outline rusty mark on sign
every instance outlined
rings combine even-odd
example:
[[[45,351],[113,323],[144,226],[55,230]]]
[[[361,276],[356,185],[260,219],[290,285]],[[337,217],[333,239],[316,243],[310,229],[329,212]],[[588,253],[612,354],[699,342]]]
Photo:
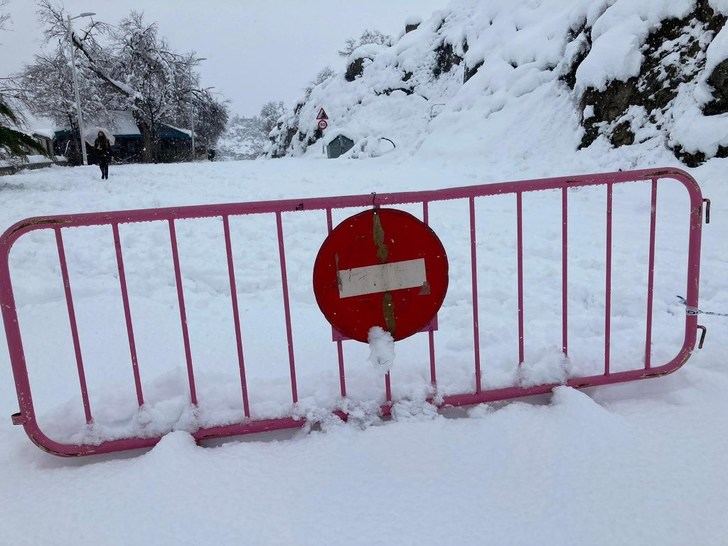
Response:
[[[377,256],[382,263],[386,262],[388,257],[388,248],[384,241],[385,236],[379,215],[375,210],[373,217],[373,239],[377,249]]]
[[[336,275],[339,291],[341,291],[342,287],[342,282],[341,277],[339,273],[339,256],[337,252],[334,256],[335,264]]]

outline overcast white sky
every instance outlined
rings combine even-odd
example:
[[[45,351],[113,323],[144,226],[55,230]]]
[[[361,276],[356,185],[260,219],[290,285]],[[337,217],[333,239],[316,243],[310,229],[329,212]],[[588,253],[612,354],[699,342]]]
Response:
[[[93,10],[99,20],[115,23],[131,9],[143,11],[149,21],[158,21],[160,33],[178,50],[193,49],[207,59],[200,67],[204,86],[212,86],[231,102],[232,112],[243,114],[255,114],[267,100],[278,99],[290,104],[300,96],[304,87],[324,65],[339,66],[344,62],[336,53],[348,37],[358,36],[364,28],[377,28],[387,33],[396,34],[401,30],[408,15],[418,15],[426,19],[434,10],[444,8],[449,0],[246,0],[62,0],[71,15]],[[0,78],[18,70],[43,46],[43,37],[36,17],[34,0],[10,0],[6,8],[13,18],[8,32],[0,33]]]

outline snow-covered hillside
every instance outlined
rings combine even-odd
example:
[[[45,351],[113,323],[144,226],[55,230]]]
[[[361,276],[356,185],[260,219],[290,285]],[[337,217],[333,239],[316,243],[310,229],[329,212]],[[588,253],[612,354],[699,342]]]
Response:
[[[314,87],[275,131],[271,156],[321,154],[321,145],[342,133],[356,142],[349,157],[377,156],[392,149],[382,138],[393,140],[401,151],[424,154],[458,154],[467,145],[472,153],[499,153],[512,142],[562,139],[566,151],[588,146],[620,146],[641,143],[651,147],[667,147],[686,164],[696,165],[710,157],[728,155],[728,105],[726,86],[728,70],[728,29],[724,28],[728,6],[720,0],[581,0],[574,2],[543,0],[531,2],[455,0],[449,7],[400,37],[392,46],[364,45],[350,55],[347,69]],[[317,129],[315,116],[322,106],[331,118],[325,133]],[[462,135],[469,133],[478,137],[464,145]]]
[[[177,234],[199,406],[190,403],[168,226],[156,221],[120,227],[145,405],[137,407],[111,230],[84,228],[62,230],[95,424],[85,423],[54,234],[35,232],[19,239],[11,254],[13,284],[37,414],[42,427],[57,440],[94,442],[135,433],[168,433],[152,450],[65,460],[40,451],[8,417],[19,409],[7,351],[0,350],[0,544],[220,545],[374,545],[381,544],[723,546],[728,535],[728,365],[728,316],[700,315],[708,340],[679,371],[665,377],[580,391],[560,386],[549,395],[440,413],[426,401],[431,392],[427,335],[417,335],[396,344],[392,372],[393,422],[385,422],[376,414],[384,396],[383,374],[369,363],[367,345],[346,341],[348,399],[340,399],[336,347],[311,290],[312,263],[328,229],[324,212],[283,213],[300,403],[292,404],[275,219],[261,215],[230,219],[253,418],[295,414],[317,423],[310,430],[195,444],[190,430],[242,419],[239,372],[231,315],[229,280],[220,219],[178,221]],[[112,166],[109,181],[100,181],[97,167],[49,168],[0,178],[0,232],[24,217],[80,212],[432,189],[552,176],[678,165],[676,139],[686,152],[720,140],[725,119],[709,67],[721,66],[722,36],[708,7],[728,8],[724,1],[457,1],[387,47],[361,49],[348,82],[343,74],[321,83],[280,130],[287,158],[272,160]],[[569,189],[570,359],[561,356],[561,195],[550,191],[523,194],[523,219],[526,358],[518,367],[515,197],[509,194],[476,199],[480,337],[485,387],[562,380],[573,372],[602,369],[604,348],[606,195],[603,187]],[[644,355],[648,242],[651,206],[649,183],[613,189],[612,351],[614,368],[639,366]],[[431,204],[428,221],[445,246],[450,263],[450,283],[435,337],[440,389],[451,392],[473,386],[473,342],[468,203],[463,199]],[[655,361],[671,358],[683,339],[685,310],[677,298],[684,290],[689,207],[682,186],[666,184],[658,192],[653,347]],[[728,187],[724,181],[728,161],[717,146],[688,169],[712,204],[711,224],[703,226],[700,308],[728,313]],[[671,66],[690,77],[669,90],[665,112],[646,114],[627,101],[634,143],[615,146],[623,111],[609,106],[622,82],[639,87],[650,70],[676,77]],[[342,132],[357,140],[348,158],[321,160],[321,140],[315,141],[315,116],[321,106],[331,117],[324,141]],[[665,48],[650,39],[673,16],[677,30],[696,12],[703,14]],[[344,404],[355,411],[345,424],[329,411]],[[694,63],[677,61],[684,48],[694,50]],[[359,210],[335,211],[334,224]],[[379,139],[382,135],[398,143],[393,153]],[[667,54],[655,65],[649,50]],[[601,136],[580,149],[593,130]],[[422,217],[421,207],[400,207]]]

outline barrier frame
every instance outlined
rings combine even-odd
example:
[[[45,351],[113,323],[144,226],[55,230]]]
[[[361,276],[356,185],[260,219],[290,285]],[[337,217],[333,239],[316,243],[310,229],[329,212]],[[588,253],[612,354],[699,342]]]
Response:
[[[422,203],[424,223],[428,223],[428,205],[433,202],[460,199],[468,200],[473,318],[473,359],[475,384],[472,392],[448,395],[430,400],[439,407],[462,406],[547,393],[555,387],[556,383],[488,389],[483,389],[478,313],[477,239],[475,199],[510,194],[516,195],[517,254],[518,342],[519,366],[525,359],[523,264],[523,194],[546,190],[562,190],[562,341],[562,352],[568,356],[568,194],[570,188],[601,186],[606,188],[605,259],[604,371],[600,374],[569,378],[564,384],[578,389],[660,376],[673,372],[686,362],[695,347],[698,327],[696,312],[698,306],[701,232],[704,200],[699,186],[692,176],[677,167],[651,169],[527,180],[434,190],[378,194],[203,205],[47,216],[24,219],[11,226],[0,238],[0,302],[20,411],[12,416],[13,423],[23,426],[30,439],[45,451],[62,456],[88,455],[151,447],[162,437],[138,437],[104,441],[98,444],[67,444],[55,441],[44,434],[37,422],[12,285],[9,257],[13,244],[29,232],[45,229],[54,231],[57,247],[85,417],[88,424],[93,422],[62,234],[64,228],[96,226],[110,226],[112,230],[129,345],[130,361],[139,407],[144,403],[118,225],[141,222],[166,221],[169,229],[191,404],[197,405],[197,398],[175,226],[176,220],[221,217],[226,250],[240,379],[242,406],[245,419],[239,423],[201,428],[192,433],[197,440],[304,427],[306,420],[293,416],[258,420],[251,418],[245,371],[244,345],[237,298],[229,217],[242,215],[273,214],[276,222],[284,313],[293,407],[298,401],[295,359],[283,231],[283,214],[324,209],[329,232],[333,229],[332,211],[341,208],[386,206]],[[614,185],[625,183],[651,183],[651,203],[648,262],[647,303],[644,362],[639,368],[617,372],[613,371],[610,363],[612,268],[612,198]],[[690,202],[685,323],[683,344],[675,357],[666,363],[654,366],[651,358],[657,191],[661,180],[676,180],[686,188]],[[428,335],[431,384],[436,388],[435,332],[437,320],[422,332]],[[346,399],[346,378],[342,336],[333,335],[337,347],[341,396]],[[393,403],[390,376],[389,372],[384,377],[385,403],[380,406],[380,413],[384,418],[391,414]],[[345,412],[335,411],[341,418],[346,419]]]

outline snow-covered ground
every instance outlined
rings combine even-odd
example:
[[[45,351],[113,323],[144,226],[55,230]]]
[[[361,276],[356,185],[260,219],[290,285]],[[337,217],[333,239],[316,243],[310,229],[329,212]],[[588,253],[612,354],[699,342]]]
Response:
[[[86,427],[53,234],[34,231],[18,241],[11,254],[13,281],[35,405],[41,428],[55,440],[93,444],[105,439],[166,434],[152,450],[64,460],[40,451],[9,418],[18,408],[7,352],[0,355],[0,545],[9,544],[575,544],[728,545],[728,418],[728,316],[699,315],[708,332],[706,344],[676,373],[659,379],[580,391],[558,386],[551,395],[439,413],[425,401],[431,394],[427,337],[421,334],[396,343],[393,363],[388,350],[346,341],[347,400],[340,399],[336,346],[312,293],[310,270],[327,229],[323,212],[283,214],[300,404],[292,405],[274,217],[232,218],[231,229],[252,418],[296,415],[318,424],[305,430],[196,445],[189,433],[199,427],[240,421],[243,413],[221,221],[216,219],[177,221],[177,234],[199,406],[191,408],[167,226],[160,222],[120,226],[145,405],[137,407],[110,229],[65,229],[64,237],[94,423]],[[667,134],[638,128],[645,112],[630,111],[635,144],[613,149],[602,134],[588,148],[577,151],[584,134],[582,90],[641,74],[645,39],[665,18],[685,16],[697,7],[695,0],[521,2],[458,0],[386,49],[365,46],[361,77],[333,76],[315,86],[278,132],[291,158],[242,162],[112,166],[110,181],[100,181],[97,167],[43,169],[0,178],[0,231],[24,217],[48,214],[444,188],[509,180],[676,165],[671,143],[712,156],[725,141],[726,113],[704,116],[699,108],[709,100],[708,72],[726,59],[726,31],[692,25],[701,46],[688,63],[666,46],[665,68],[687,63],[692,80],[680,84],[671,108]],[[605,291],[605,189],[599,187],[569,190],[569,359],[561,356],[561,195],[548,191],[523,195],[525,361],[518,367],[515,198],[508,195],[477,200],[480,347],[484,388],[552,382],[600,372],[603,364]],[[650,185],[615,186],[611,370],[639,369],[644,355]],[[435,336],[439,395],[472,391],[474,382],[467,201],[431,203],[428,220],[447,250],[451,278]],[[652,365],[670,361],[682,344],[689,206],[682,186],[661,183],[658,196]],[[728,159],[710,159],[691,172],[712,202],[712,221],[703,231],[700,307],[727,314]],[[384,359],[392,366],[393,422],[382,423],[376,412],[385,397],[382,370],[370,362]],[[358,143],[342,160],[323,160],[322,145],[341,131]],[[331,117],[323,140],[314,137],[315,113],[324,106]],[[343,424],[330,411],[342,407],[353,417]],[[566,83],[580,52],[585,53],[571,86]],[[707,1],[723,14],[728,11],[725,0]],[[336,211],[335,224],[357,210]],[[393,139],[397,148],[382,147],[381,136]],[[399,207],[421,217],[418,207]]]
[[[148,453],[62,460],[39,451],[8,418],[17,408],[7,355],[3,353],[0,371],[0,478],[3,521],[0,544],[83,543],[134,544],[724,544],[726,535],[728,416],[727,318],[700,316],[708,331],[707,345],[673,376],[582,393],[561,387],[550,397],[474,408],[456,419],[439,415],[422,402],[428,380],[425,336],[416,336],[398,346],[392,374],[394,397],[406,399],[397,409],[395,422],[379,426],[373,417],[345,425],[325,419],[320,431],[198,447],[185,431],[171,433]],[[447,155],[448,143],[430,135],[418,152],[357,161],[307,159],[114,167],[108,184],[99,181],[97,168],[54,168],[0,178],[2,228],[23,217],[41,214],[437,188],[515,179],[675,164],[669,151],[642,146],[614,150],[599,146],[577,153],[569,140],[576,122],[545,108],[532,117],[528,136],[507,131],[508,122],[492,124],[491,146],[476,153],[478,138],[462,138],[469,148]],[[534,379],[598,368],[602,355],[604,190],[580,190],[570,195],[571,340],[573,357],[566,368],[558,358],[560,338],[560,199],[547,193],[525,197],[526,373]],[[123,434],[136,410],[110,237],[101,230],[72,230],[65,237],[92,402],[102,435]],[[82,416],[53,239],[34,233],[18,242],[12,257],[30,372],[41,419],[58,438],[77,437]],[[152,424],[185,428],[186,386],[173,279],[164,225],[121,228],[144,386],[153,405]],[[203,420],[234,420],[241,410],[221,236],[217,223],[196,221],[177,228]],[[291,411],[274,223],[261,219],[232,223],[253,414],[274,415]],[[502,197],[478,202],[481,337],[486,385],[512,384],[517,353],[514,199]],[[307,213],[284,218],[303,413],[334,404],[337,396],[336,350],[311,294],[310,269],[325,232],[325,216]],[[649,190],[615,188],[614,366],[635,367],[643,349]],[[444,242],[451,262],[451,279],[437,334],[438,368],[443,389],[466,390],[473,384],[466,204],[454,202],[431,209],[431,223]],[[674,297],[683,292],[687,210],[683,190],[675,186],[659,193],[654,358],[667,361],[679,347],[684,311]],[[704,228],[700,307],[727,312],[725,240],[728,233],[724,160],[712,160],[692,172],[713,204],[711,224]],[[366,346],[346,343],[351,399],[363,405],[383,398],[381,374],[368,363]]]

